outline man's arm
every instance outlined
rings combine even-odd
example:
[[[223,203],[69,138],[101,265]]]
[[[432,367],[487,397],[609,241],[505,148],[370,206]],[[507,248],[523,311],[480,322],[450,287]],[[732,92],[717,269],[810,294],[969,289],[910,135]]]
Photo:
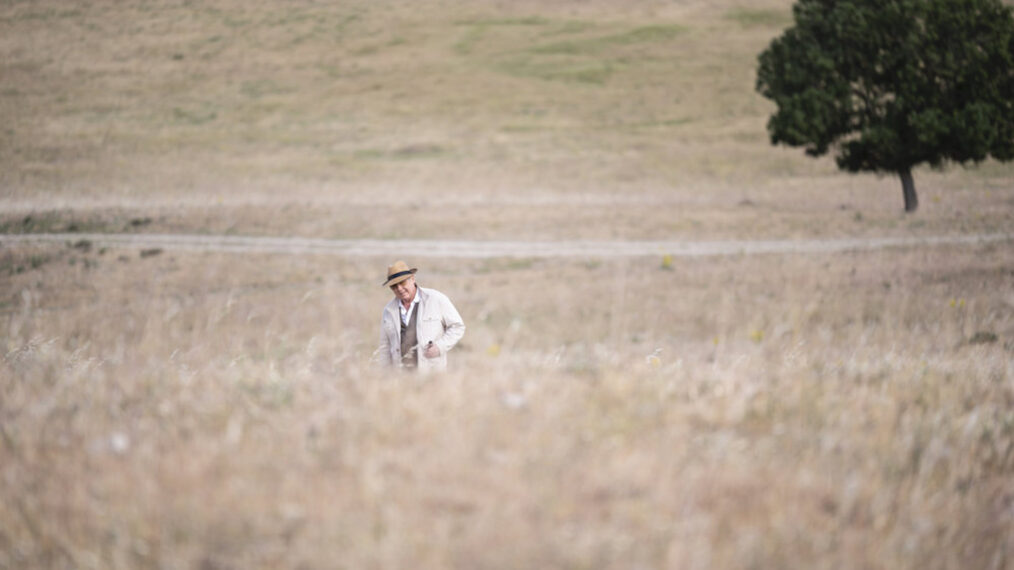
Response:
[[[445,354],[454,347],[463,336],[466,328],[460,315],[453,304],[448,297],[443,296],[441,300],[441,317],[444,330],[444,334],[433,343]]]
[[[391,357],[391,349],[389,337],[386,333],[385,329],[386,309],[382,316],[380,326],[380,332],[379,345],[373,357],[383,366],[389,366],[393,365]]]

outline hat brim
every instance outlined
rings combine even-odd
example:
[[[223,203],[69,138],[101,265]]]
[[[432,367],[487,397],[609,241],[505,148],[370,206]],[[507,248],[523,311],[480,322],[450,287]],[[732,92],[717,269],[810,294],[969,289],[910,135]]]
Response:
[[[408,270],[397,273],[388,277],[388,279],[383,285],[383,287],[388,287],[402,282],[413,276],[417,272],[417,268],[413,268]]]

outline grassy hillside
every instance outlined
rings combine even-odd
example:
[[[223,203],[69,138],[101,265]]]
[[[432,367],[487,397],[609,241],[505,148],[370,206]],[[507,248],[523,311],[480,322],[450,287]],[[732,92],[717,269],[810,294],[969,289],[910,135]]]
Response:
[[[62,2],[8,3],[3,9],[6,145],[20,150],[19,157],[6,153],[5,182],[47,188],[101,191],[73,181],[123,169],[114,179],[143,193],[231,181],[234,193],[239,180],[301,185],[340,184],[383,178],[399,183],[421,177],[433,187],[450,175],[452,184],[472,186],[487,176],[529,186],[540,182],[552,189],[564,180],[602,190],[626,182],[668,184],[681,178],[737,174],[729,155],[710,152],[716,143],[730,143],[756,167],[770,154],[745,145],[762,141],[765,106],[752,92],[753,55],[787,20],[787,5],[745,9],[732,3],[680,7],[563,3],[548,8],[534,4],[431,3],[410,7],[395,2],[311,3],[144,3],[98,2],[73,7]],[[792,169],[783,161],[770,172]],[[600,163],[592,173],[581,167]]]
[[[562,220],[542,207],[547,199],[579,210],[604,203],[638,219],[623,237],[717,232],[720,237],[732,227],[774,234],[753,220],[756,205],[766,220],[797,204],[814,227],[794,219],[780,234],[815,231],[838,223],[835,210],[857,210],[881,218],[873,230],[889,230],[900,204],[900,185],[896,179],[838,174],[830,159],[811,160],[797,150],[770,147],[764,127],[772,106],[753,91],[756,54],[791,21],[788,1],[726,2],[559,2],[549,3],[428,2],[409,5],[397,2],[93,2],[71,5],[61,1],[7,2],[0,9],[0,59],[4,80],[0,103],[0,197],[18,212],[82,205],[102,209],[118,206],[185,218],[219,208],[212,217],[231,220],[234,232],[338,236],[376,231],[326,222],[345,213],[355,220],[371,214],[363,205],[397,204],[395,212],[423,218],[409,234],[433,235],[430,213],[450,218],[448,233],[472,234],[477,228],[460,222],[504,203],[522,208],[501,233],[517,235],[544,225],[559,227]],[[924,194],[924,224],[954,223],[955,212],[975,211],[993,229],[1011,224],[1010,207],[1011,167],[989,163],[978,169],[941,174],[917,171],[917,183]],[[207,223],[155,218],[155,228],[199,231]],[[265,226],[264,209],[275,215],[282,204],[298,209],[278,227]],[[615,225],[600,213],[582,212],[592,226]],[[863,232],[851,224],[837,231]]]

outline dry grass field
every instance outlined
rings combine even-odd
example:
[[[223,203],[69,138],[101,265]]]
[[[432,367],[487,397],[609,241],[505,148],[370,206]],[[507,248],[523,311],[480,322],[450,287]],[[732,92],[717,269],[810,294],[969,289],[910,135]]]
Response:
[[[16,245],[0,242],[0,569],[502,568],[729,569],[834,568],[1005,569],[1014,567],[1014,249],[1010,241],[842,252],[699,257],[416,259],[420,283],[449,293],[469,326],[446,375],[423,378],[379,370],[371,364],[381,307],[391,295],[379,286],[390,259],[320,255],[238,254],[104,248],[84,242]],[[993,234],[1014,228],[1014,167],[991,162],[969,170],[916,171],[922,209],[905,216],[897,179],[839,174],[832,163],[768,145],[763,125],[772,108],[752,91],[755,54],[790,21],[788,0],[499,2],[475,0],[313,2],[0,0],[0,233],[85,232],[475,240],[736,240]]]

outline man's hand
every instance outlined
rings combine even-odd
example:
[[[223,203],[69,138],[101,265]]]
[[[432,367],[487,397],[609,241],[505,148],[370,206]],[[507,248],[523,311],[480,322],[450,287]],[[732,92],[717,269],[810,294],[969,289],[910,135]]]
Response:
[[[426,345],[424,352],[424,356],[427,358],[436,358],[440,356],[441,352],[439,348],[431,341]]]

